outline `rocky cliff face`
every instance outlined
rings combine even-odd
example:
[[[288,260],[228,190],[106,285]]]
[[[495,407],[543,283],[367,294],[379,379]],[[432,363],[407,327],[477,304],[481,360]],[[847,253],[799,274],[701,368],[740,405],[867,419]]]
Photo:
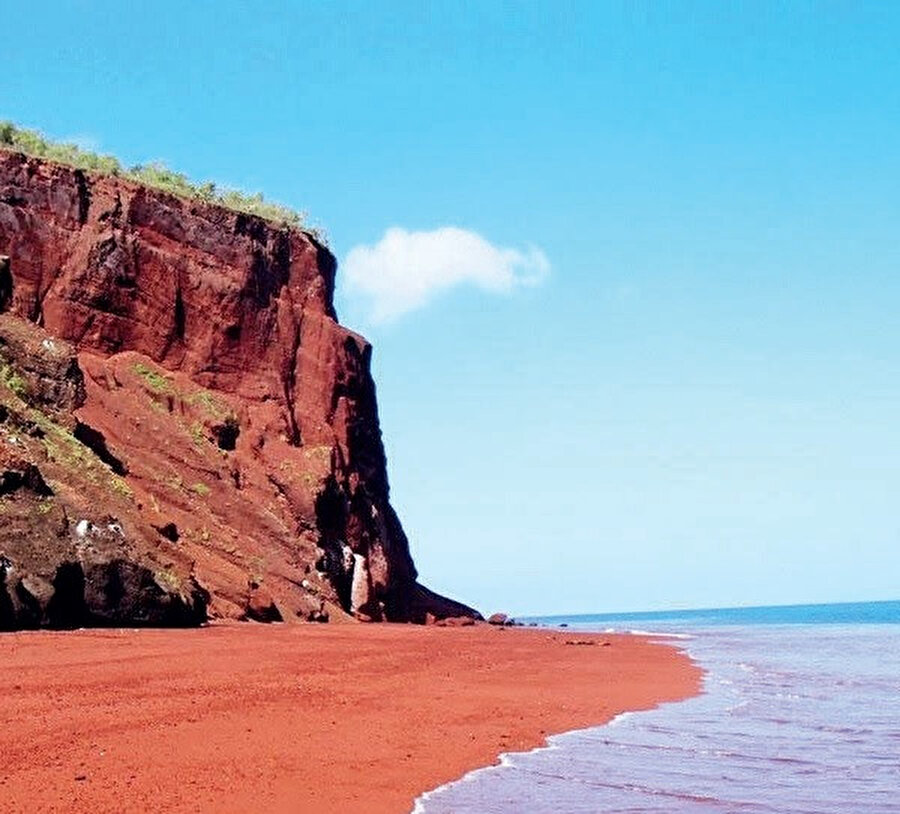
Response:
[[[403,530],[391,506],[367,341],[338,325],[332,305],[335,261],[309,234],[201,202],[189,201],[113,177],[103,177],[0,150],[0,256],[0,312],[0,494],[0,625],[60,624],[62,594],[80,622],[191,622],[203,616],[264,620],[356,618],[416,621],[474,613],[419,586]]]

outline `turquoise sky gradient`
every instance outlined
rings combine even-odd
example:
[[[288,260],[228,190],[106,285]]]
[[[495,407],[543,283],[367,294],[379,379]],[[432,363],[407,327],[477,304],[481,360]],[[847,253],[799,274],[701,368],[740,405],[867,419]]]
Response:
[[[0,115],[59,137],[78,138],[131,163],[158,158],[198,179],[214,178],[306,210],[326,228],[339,260],[358,244],[375,244],[390,226],[419,231],[458,225],[499,246],[543,251],[552,268],[542,283],[498,295],[462,285],[391,321],[371,323],[365,304],[342,287],[338,305],[342,320],[371,338],[394,497],[425,583],[489,610],[542,613],[897,598],[900,594],[900,53],[900,5],[885,3],[333,3],[327,4],[155,3],[139,9],[99,1],[32,8],[5,2]]]

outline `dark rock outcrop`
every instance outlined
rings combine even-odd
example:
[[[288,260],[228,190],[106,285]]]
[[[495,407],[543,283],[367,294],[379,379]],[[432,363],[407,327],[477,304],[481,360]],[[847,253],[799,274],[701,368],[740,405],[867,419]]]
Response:
[[[43,329],[7,314],[0,316],[0,612],[0,629],[126,625],[193,625],[205,620],[208,597],[192,575],[190,560],[161,546],[150,546],[144,526],[130,499],[130,487],[73,435],[74,413],[85,401],[84,381],[73,348],[63,341],[50,338]]]
[[[0,315],[0,358],[8,371],[7,375],[17,377],[22,395],[34,406],[57,415],[68,425],[74,425],[74,411],[84,405],[86,397],[84,378],[75,354],[68,344],[55,339],[44,331],[36,330],[34,326],[11,315]]]
[[[478,614],[419,585],[405,535],[391,506],[367,341],[338,325],[332,304],[335,258],[309,234],[210,204],[182,199],[114,177],[100,177],[0,149],[0,255],[0,311],[0,408],[8,415],[0,430],[0,470],[12,466],[21,449],[9,439],[25,436],[27,455],[16,464],[35,466],[55,496],[51,499],[20,489],[0,497],[2,510],[19,519],[0,526],[0,552],[10,561],[0,594],[1,625],[62,624],[63,618],[91,623],[183,623],[202,609],[213,617],[318,620],[348,614],[362,619],[412,621]],[[74,532],[85,521],[91,530],[121,528],[121,539],[91,532],[89,545]],[[47,453],[47,439],[66,454]]]
[[[0,313],[6,310],[12,298],[12,279],[10,269],[9,257],[0,256]]]

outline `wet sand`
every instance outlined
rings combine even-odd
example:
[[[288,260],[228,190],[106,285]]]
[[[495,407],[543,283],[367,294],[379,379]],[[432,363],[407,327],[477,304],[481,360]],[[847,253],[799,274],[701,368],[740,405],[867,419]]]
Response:
[[[244,624],[193,630],[91,631],[0,634],[0,808],[5,812],[272,812],[405,814],[418,794],[496,760],[499,752],[532,749],[550,734],[601,723],[626,710],[642,709],[699,692],[701,671],[677,649],[636,637],[486,627],[446,628],[383,625],[263,626]]]

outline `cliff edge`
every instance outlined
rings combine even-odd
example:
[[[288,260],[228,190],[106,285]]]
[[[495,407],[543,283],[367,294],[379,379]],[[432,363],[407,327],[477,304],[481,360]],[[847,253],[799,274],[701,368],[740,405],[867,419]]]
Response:
[[[198,200],[184,199],[122,178],[99,175],[0,149],[0,333],[0,628],[94,624],[193,624],[209,617],[265,621],[350,618],[409,622],[477,613],[420,587],[404,532],[391,506],[370,362],[371,345],[338,324],[332,304],[336,260],[310,233]]]

